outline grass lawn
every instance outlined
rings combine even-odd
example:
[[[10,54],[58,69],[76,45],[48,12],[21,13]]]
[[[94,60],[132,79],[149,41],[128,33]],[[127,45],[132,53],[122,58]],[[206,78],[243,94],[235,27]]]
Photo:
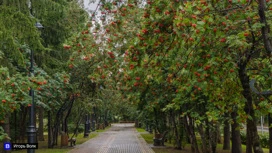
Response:
[[[152,148],[155,152],[156,153],[191,153],[191,151],[190,144],[186,144],[184,149],[183,150],[179,150],[175,149],[174,148],[173,144],[172,144],[165,142],[165,146],[167,147],[162,147]],[[153,140],[154,134],[144,133],[141,134],[141,135],[145,140],[148,144],[153,144]],[[223,144],[218,144],[217,147],[217,153],[231,153],[231,151],[229,150],[223,150]],[[265,148],[263,148],[264,153],[269,153],[269,149]],[[245,145],[242,145],[242,149],[244,153],[245,153],[246,147]],[[139,132],[145,131],[144,129],[138,128],[137,127],[137,131]],[[200,146],[199,149],[201,149]]]
[[[137,131],[140,132],[146,132],[145,129],[140,128],[136,128]]]
[[[74,147],[68,147],[70,146],[65,147],[62,147],[60,146],[61,142],[61,138],[59,135],[58,140],[58,145],[56,146],[52,149],[47,148],[48,137],[49,136],[45,135],[45,141],[39,141],[38,144],[39,149],[36,150],[35,153],[68,153]],[[109,128],[108,126],[107,128],[103,130],[99,130],[90,133],[89,137],[85,138],[82,136],[85,134],[81,133],[77,135],[79,136],[76,137],[76,145],[82,144],[83,143],[95,137],[101,132],[103,132]],[[16,150],[11,152],[18,153],[26,153],[26,150]],[[71,133],[70,136],[72,136]],[[47,134],[46,132],[45,134]],[[70,145],[70,143],[68,144]]]
[[[106,127],[103,131],[102,129],[96,130],[96,132],[103,132],[110,128],[110,126]]]

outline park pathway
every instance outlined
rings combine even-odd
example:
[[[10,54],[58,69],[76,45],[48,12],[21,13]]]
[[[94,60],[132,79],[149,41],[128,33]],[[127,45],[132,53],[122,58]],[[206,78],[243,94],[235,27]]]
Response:
[[[96,137],[80,145],[78,145],[72,150],[68,153],[154,153],[154,152],[148,145],[138,132],[136,130],[134,127],[134,124],[128,123],[124,124],[112,124],[112,127],[106,131],[102,133],[101,133]]]

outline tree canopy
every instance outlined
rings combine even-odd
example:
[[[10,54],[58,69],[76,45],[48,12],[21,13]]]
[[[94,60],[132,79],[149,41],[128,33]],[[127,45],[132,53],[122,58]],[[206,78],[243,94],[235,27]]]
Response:
[[[242,152],[240,132],[246,124],[247,132],[247,152],[263,153],[257,130],[257,117],[264,115],[270,116],[272,110],[271,99],[272,70],[271,63],[271,1],[267,0],[231,0],[225,1],[185,0],[102,0],[98,2],[97,9],[90,15],[80,6],[80,2],[67,0],[49,1],[39,0],[33,1],[29,0],[15,1],[1,0],[0,5],[0,86],[0,98],[2,102],[0,106],[0,120],[3,124],[16,110],[22,112],[31,102],[28,92],[30,87],[36,90],[36,104],[57,117],[53,121],[52,129],[57,135],[60,130],[67,132],[68,124],[89,113],[95,114],[97,121],[107,123],[119,117],[124,120],[138,120],[144,124],[152,126],[156,133],[162,133],[167,130],[172,131],[177,149],[182,149],[182,143],[189,137],[193,152],[200,152],[196,139],[196,131],[201,137],[201,152],[215,152],[217,143],[216,139],[220,136],[220,127],[227,129],[224,133],[225,139],[232,131],[232,152],[238,153]],[[30,50],[35,51],[35,77],[29,77]],[[39,30],[34,26],[38,21],[45,27]],[[75,116],[70,117],[71,111]]]

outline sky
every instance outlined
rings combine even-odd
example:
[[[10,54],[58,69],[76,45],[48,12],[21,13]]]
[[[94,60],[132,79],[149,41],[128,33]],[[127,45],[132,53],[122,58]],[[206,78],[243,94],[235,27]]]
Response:
[[[90,11],[94,11],[96,8],[98,4],[99,0],[95,0],[95,3],[90,3],[90,0],[84,0],[84,6],[86,10],[90,13]]]

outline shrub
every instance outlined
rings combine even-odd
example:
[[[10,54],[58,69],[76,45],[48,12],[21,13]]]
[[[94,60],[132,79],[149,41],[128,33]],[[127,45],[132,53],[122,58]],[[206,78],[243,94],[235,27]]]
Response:
[[[242,132],[240,133],[241,137],[241,142],[242,144],[246,144],[246,132]]]
[[[74,124],[68,124],[68,127],[69,133],[73,133],[76,127],[76,125]],[[84,125],[80,124],[77,130],[78,133],[80,133],[84,132]]]
[[[260,137],[260,142],[262,146],[262,147],[267,148],[269,148],[269,134],[267,133],[263,134],[261,134]]]
[[[263,148],[269,148],[269,135],[270,134],[267,133],[259,135],[260,141],[261,144]],[[246,132],[242,132],[240,133],[241,137],[241,142],[242,144],[246,144]]]

